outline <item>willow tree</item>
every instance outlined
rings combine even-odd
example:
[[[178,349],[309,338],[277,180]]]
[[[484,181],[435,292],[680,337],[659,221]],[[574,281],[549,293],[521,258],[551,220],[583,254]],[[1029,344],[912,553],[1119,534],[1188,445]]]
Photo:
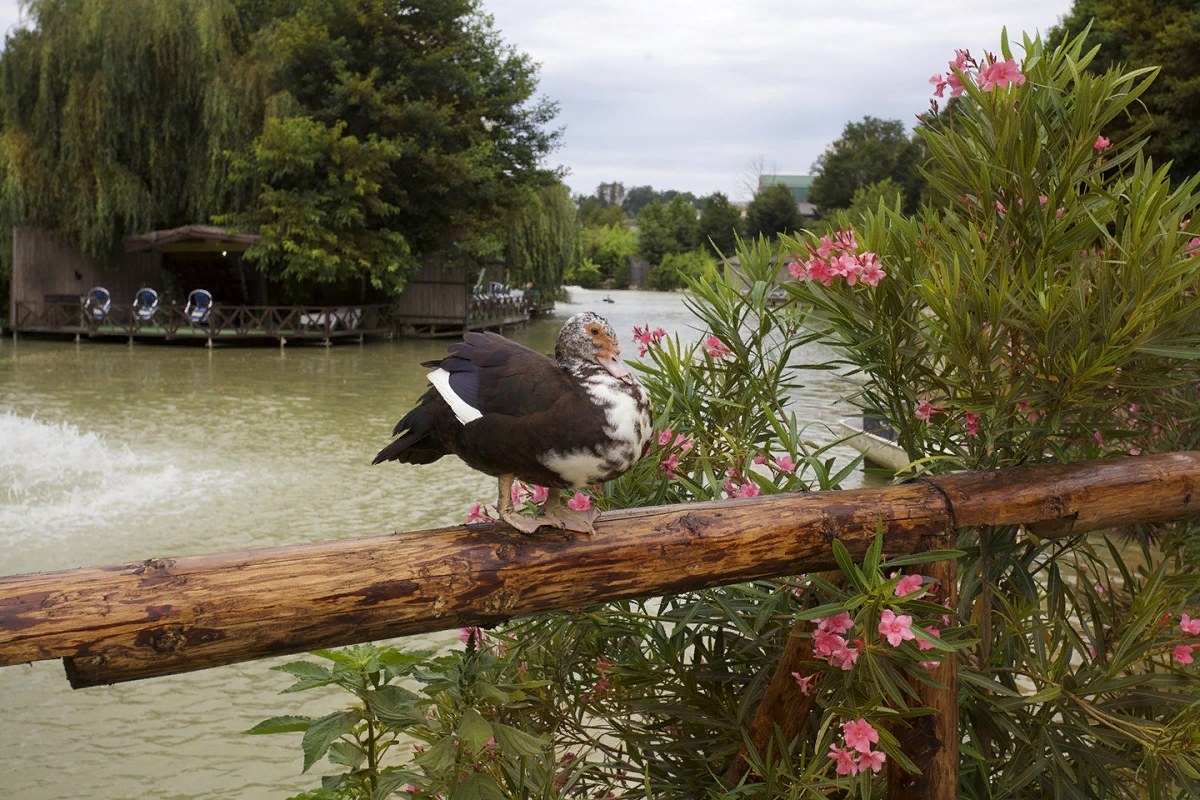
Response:
[[[528,285],[551,297],[557,292],[568,272],[582,260],[582,244],[575,206],[566,187],[559,183],[530,192],[529,200],[524,203],[506,228],[505,259],[510,281],[518,285]]]
[[[0,63],[0,99],[5,121],[0,139],[6,176],[3,186],[3,226],[32,225],[53,230],[88,254],[105,258],[129,232],[208,220],[214,214],[244,202],[245,189],[230,182],[226,152],[247,147],[261,124],[257,74],[238,57],[245,42],[234,4],[220,0],[28,0],[22,3],[30,24],[9,34]]]

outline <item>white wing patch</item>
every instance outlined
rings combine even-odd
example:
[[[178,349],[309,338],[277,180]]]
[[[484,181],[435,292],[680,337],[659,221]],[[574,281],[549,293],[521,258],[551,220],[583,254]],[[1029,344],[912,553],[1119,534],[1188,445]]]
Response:
[[[482,413],[455,394],[450,385],[450,373],[440,368],[427,375],[428,380],[437,390],[440,396],[444,399],[454,412],[457,419],[464,425],[481,417]]]

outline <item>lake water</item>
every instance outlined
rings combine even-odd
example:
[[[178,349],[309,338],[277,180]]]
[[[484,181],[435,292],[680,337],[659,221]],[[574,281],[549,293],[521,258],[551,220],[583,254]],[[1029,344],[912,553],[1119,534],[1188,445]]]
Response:
[[[237,348],[81,343],[0,338],[0,575],[137,561],[149,558],[265,547],[430,528],[461,522],[472,500],[494,501],[496,482],[449,457],[429,466],[369,465],[396,422],[426,389],[424,361],[444,354],[447,340],[402,340],[331,347]],[[0,798],[281,798],[315,786],[326,765],[301,776],[300,734],[254,737],[240,734],[263,718],[284,714],[321,715],[344,705],[337,693],[278,696],[290,679],[267,668],[292,659],[273,659],[114,686],[71,691],[58,661],[0,668]],[[575,289],[553,318],[505,333],[533,348],[549,353],[563,321],[578,310],[595,310],[612,320],[627,357],[635,356],[631,327],[648,323],[693,339],[701,335],[680,294],[613,291],[614,305],[601,302],[606,293]],[[832,372],[810,372],[792,407],[802,421],[830,424],[853,410],[839,400],[844,388]],[[414,648],[457,644],[457,631],[406,639]],[[831,354],[813,346],[801,354],[806,363],[827,360]],[[817,424],[808,438],[833,442],[835,436]],[[838,447],[834,455],[848,461],[856,453]]]

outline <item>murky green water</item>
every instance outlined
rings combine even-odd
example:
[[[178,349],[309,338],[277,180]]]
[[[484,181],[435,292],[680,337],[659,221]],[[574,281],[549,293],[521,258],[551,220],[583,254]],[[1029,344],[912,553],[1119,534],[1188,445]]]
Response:
[[[449,458],[430,466],[369,465],[397,420],[426,388],[421,361],[440,356],[448,342],[404,340],[332,347],[216,348],[58,342],[0,339],[0,575],[344,538],[441,526],[461,521],[472,500],[493,500],[496,482]],[[281,798],[315,785],[322,766],[301,777],[300,736],[246,737],[239,733],[266,717],[288,713],[319,715],[341,706],[340,696],[277,695],[288,682],[270,660],[109,687],[70,691],[59,661],[0,669],[0,798]],[[605,293],[576,290],[572,305],[560,305],[556,317],[508,334],[537,350],[550,351],[562,321],[577,310],[594,309],[612,320],[627,356],[635,355],[631,327],[646,323],[698,337],[680,295],[615,291],[613,305],[600,302]],[[799,419],[830,423],[849,412],[833,373],[813,372],[794,400]],[[408,640],[417,648],[457,643],[457,631]],[[833,436],[814,426],[811,438],[833,441]],[[804,360],[819,361],[828,355],[811,349]],[[834,451],[849,460],[854,451]]]

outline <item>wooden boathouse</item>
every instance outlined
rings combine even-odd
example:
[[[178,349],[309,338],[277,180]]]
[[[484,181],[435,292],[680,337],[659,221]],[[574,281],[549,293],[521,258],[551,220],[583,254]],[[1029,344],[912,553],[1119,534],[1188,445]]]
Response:
[[[488,264],[473,282],[466,268],[447,270],[427,265],[395,302],[367,302],[366,288],[343,293],[333,301],[320,305],[282,305],[269,303],[269,294],[278,292],[263,274],[243,264],[242,254],[261,237],[207,225],[190,225],[125,237],[121,253],[106,263],[76,251],[45,230],[14,228],[14,255],[11,285],[10,326],[15,334],[64,334],[93,339],[198,340],[208,343],[263,340],[281,343],[312,341],[327,345],[340,340],[363,342],[365,337],[420,336],[455,336],[472,329],[497,328],[527,322],[534,314],[553,309],[553,304],[538,306],[535,293],[480,290],[484,277],[501,278],[503,263]],[[207,298],[207,305],[197,305],[196,297]],[[360,302],[347,302],[351,293]]]

